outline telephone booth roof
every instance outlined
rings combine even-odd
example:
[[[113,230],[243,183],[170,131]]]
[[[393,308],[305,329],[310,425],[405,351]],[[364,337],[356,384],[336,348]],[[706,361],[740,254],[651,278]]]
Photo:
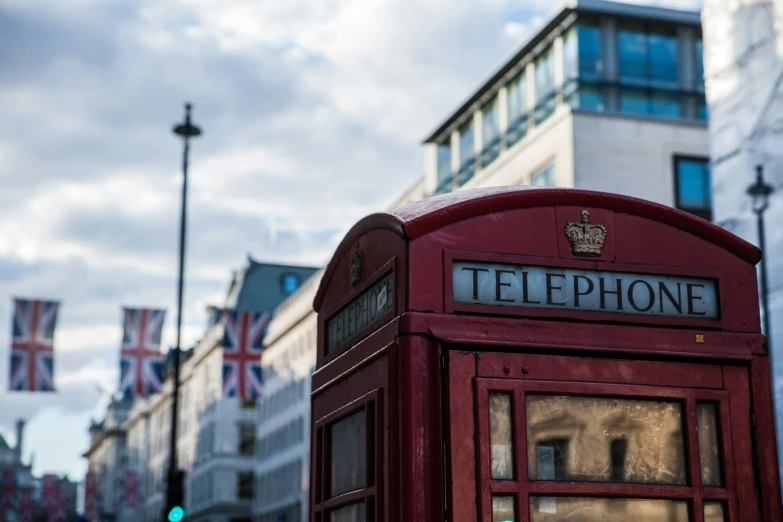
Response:
[[[362,219],[346,234],[326,269],[314,301],[314,308],[325,322],[356,299],[384,271],[394,271],[394,318],[407,312],[518,316],[529,318],[631,323],[649,325],[702,328],[745,333],[760,333],[755,265],[762,258],[760,249],[713,224],[682,211],[633,197],[574,189],[518,187],[503,187],[460,191],[433,197],[383,213],[372,214]],[[574,270],[611,270],[678,277],[711,278],[716,282],[716,312],[711,319],[637,316],[591,312],[577,312],[454,304],[453,285],[449,273],[459,260],[493,263],[512,263],[518,266],[543,265]],[[604,230],[606,243],[600,253],[589,258],[575,255],[563,228],[580,222],[580,215]],[[362,255],[360,281],[352,281],[351,270],[357,254]],[[371,331],[364,331],[352,341],[359,341]]]

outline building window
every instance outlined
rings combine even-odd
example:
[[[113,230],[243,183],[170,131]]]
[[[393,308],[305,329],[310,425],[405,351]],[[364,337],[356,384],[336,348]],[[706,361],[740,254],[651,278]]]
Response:
[[[676,35],[657,31],[645,31],[640,27],[628,26],[618,31],[619,67],[621,83],[676,88],[678,84],[678,41]]]
[[[675,203],[676,207],[707,220],[712,220],[711,201],[711,172],[709,158],[675,157],[674,161],[675,167]]]
[[[555,104],[556,100],[555,95],[553,55],[551,45],[535,60],[535,97],[536,101],[535,116],[535,123],[540,123],[550,116],[554,111]]]
[[[473,119],[472,117],[459,129],[459,149],[460,167],[457,176],[456,182],[458,186],[463,184],[474,176],[476,166],[474,136]]]
[[[482,108],[482,131],[483,149],[481,155],[481,166],[482,168],[490,164],[499,156],[500,150],[499,121],[498,123],[498,101],[496,96]]]
[[[704,84],[705,80],[704,75],[703,50],[703,42],[700,37],[695,43],[695,60],[697,68],[696,74],[697,88],[702,91],[704,90]]]
[[[450,139],[446,137],[446,140],[437,144],[437,169],[438,183],[439,185],[444,181],[451,179],[452,173],[451,160],[452,152]]]
[[[282,290],[285,295],[289,295],[293,293],[300,285],[300,281],[299,277],[295,274],[288,273],[282,276]]]
[[[578,25],[571,28],[565,36],[563,49],[564,65],[564,77],[566,81],[579,79],[597,81],[601,79],[603,70],[602,35],[600,27],[592,24],[588,21],[580,21]]]
[[[242,471],[237,474],[237,498],[241,500],[251,500],[253,497],[254,479],[254,475],[252,471]]]
[[[528,116],[527,112],[526,79],[524,71],[515,76],[507,86],[507,107],[508,127],[506,136],[507,146],[513,145],[526,135]]]
[[[535,186],[546,187],[555,187],[554,164],[551,164],[537,172],[532,175],[531,181],[531,185]]]
[[[256,430],[254,425],[239,425],[239,441],[238,446],[239,454],[245,456],[253,456],[255,448]]]

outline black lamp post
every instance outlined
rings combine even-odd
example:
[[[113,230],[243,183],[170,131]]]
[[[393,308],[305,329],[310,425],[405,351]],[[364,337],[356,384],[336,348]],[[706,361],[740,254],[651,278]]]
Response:
[[[199,128],[191,123],[191,103],[185,103],[185,122],[175,126],[173,132],[182,138],[184,143],[182,167],[183,171],[182,202],[180,221],[178,294],[177,309],[177,334],[176,347],[174,355],[174,369],[169,461],[167,487],[167,495],[164,516],[164,520],[180,520],[184,514],[183,510],[184,474],[177,466],[177,437],[181,340],[182,309],[183,291],[186,223],[187,181],[189,149],[190,139],[198,136],[202,133]]]
[[[774,187],[765,182],[763,176],[763,169],[762,165],[757,165],[756,170],[756,178],[755,183],[749,186],[746,192],[752,199],[752,208],[757,217],[757,230],[759,246],[763,253],[764,257],[760,265],[760,297],[763,309],[763,331],[767,338],[767,347],[770,359],[770,365],[774,372],[770,325],[768,299],[767,295],[768,291],[766,264],[768,258],[765,248],[764,219],[764,213],[767,209],[769,205],[769,197],[774,191]]]

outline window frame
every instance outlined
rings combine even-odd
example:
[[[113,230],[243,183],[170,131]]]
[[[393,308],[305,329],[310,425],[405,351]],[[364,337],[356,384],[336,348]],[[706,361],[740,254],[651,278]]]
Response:
[[[680,161],[689,161],[706,162],[710,169],[710,186],[707,191],[711,193],[711,159],[707,156],[702,156],[683,154],[674,154],[672,158],[672,163],[674,199],[674,204],[675,208],[684,211],[701,218],[712,222],[713,212],[712,201],[710,196],[710,204],[708,209],[687,207],[682,206],[680,200]]]
[[[733,468],[732,437],[728,391],[708,388],[665,388],[642,385],[587,382],[478,378],[473,392],[476,409],[476,430],[479,520],[492,520],[492,496],[514,496],[516,520],[525,521],[530,519],[530,497],[572,497],[654,499],[687,501],[689,517],[694,522],[701,519],[704,501],[722,501],[728,520],[736,520],[737,494]],[[558,395],[677,401],[681,401],[687,485],[644,484],[613,482],[571,482],[560,480],[530,480],[528,470],[526,400],[527,395]],[[491,479],[489,393],[506,393],[511,395],[513,464],[515,480]],[[723,485],[719,487],[702,486],[696,412],[697,404],[703,402],[718,404],[719,445],[723,479]]]
[[[311,507],[313,519],[319,522],[328,522],[331,512],[350,505],[364,502],[365,522],[382,522],[384,513],[382,504],[384,439],[383,435],[384,417],[382,388],[377,388],[316,421],[313,426],[313,477],[311,486],[314,492],[311,496]],[[365,484],[364,488],[330,497],[331,457],[329,447],[331,449],[330,426],[363,410],[365,414],[365,431],[366,443]]]
[[[255,492],[256,480],[254,471],[242,470],[238,470],[236,476],[236,499],[241,501],[254,500],[255,496]],[[241,493],[241,484],[243,475],[250,477],[250,487],[249,489],[250,493],[250,497],[242,497],[240,491]]]

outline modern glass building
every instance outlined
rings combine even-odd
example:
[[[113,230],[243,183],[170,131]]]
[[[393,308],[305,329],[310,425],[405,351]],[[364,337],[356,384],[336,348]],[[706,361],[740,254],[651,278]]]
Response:
[[[426,138],[426,173],[417,190],[410,191],[400,202],[464,188],[516,184],[550,185],[595,189],[632,195],[682,208],[707,219],[711,218],[710,188],[700,13],[593,0],[572,0],[566,6]]]

